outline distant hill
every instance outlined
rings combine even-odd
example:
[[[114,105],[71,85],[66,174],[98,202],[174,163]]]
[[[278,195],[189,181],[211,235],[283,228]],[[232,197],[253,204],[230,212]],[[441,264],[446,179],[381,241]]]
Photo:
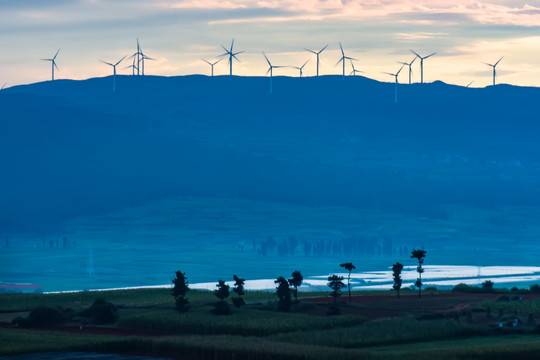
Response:
[[[385,209],[429,216],[445,216],[437,208],[446,203],[472,203],[488,206],[504,204],[539,204],[540,161],[538,100],[540,89],[501,85],[484,88],[466,88],[441,83],[399,85],[399,103],[394,105],[394,83],[382,83],[362,77],[327,76],[302,78],[273,77],[274,94],[268,94],[270,78],[218,76],[145,77],[117,76],[117,93],[112,93],[112,77],[96,78],[82,81],[60,80],[13,87],[0,92],[0,227],[6,232],[55,230],[62,221],[77,216],[95,214],[168,196],[221,197]]]

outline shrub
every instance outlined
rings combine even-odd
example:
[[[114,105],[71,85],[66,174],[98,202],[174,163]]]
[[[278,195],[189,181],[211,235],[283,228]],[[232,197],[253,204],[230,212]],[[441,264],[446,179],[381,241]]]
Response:
[[[530,286],[529,291],[532,293],[540,293],[540,285],[536,284],[534,284]]]
[[[115,305],[104,300],[105,299],[97,298],[94,302],[88,309],[85,310],[80,314],[84,317],[89,319],[91,323],[98,324],[110,324],[115,322],[117,318],[117,309]]]
[[[493,290],[494,282],[493,282],[489,280],[485,280],[481,285],[482,290],[485,292],[492,292]]]
[[[479,288],[465,284],[466,283],[458,283],[452,290],[452,292],[456,292],[469,293],[479,292],[480,290]]]
[[[43,326],[52,325],[60,323],[64,321],[64,316],[59,309],[50,307],[41,306],[36,308],[29,313],[27,326]]]

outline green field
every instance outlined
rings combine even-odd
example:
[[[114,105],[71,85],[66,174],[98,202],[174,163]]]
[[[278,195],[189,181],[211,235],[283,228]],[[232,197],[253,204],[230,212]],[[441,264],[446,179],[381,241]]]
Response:
[[[385,292],[356,293],[351,304],[344,297],[338,302],[342,315],[328,316],[327,311],[331,300],[326,293],[302,293],[298,304],[288,312],[277,311],[274,292],[249,292],[246,296],[247,306],[232,309],[231,315],[215,315],[211,312],[216,298],[212,293],[192,290],[188,294],[192,310],[183,314],[174,308],[170,290],[148,289],[46,295],[0,294],[0,355],[7,355],[51,351],[94,351],[108,353],[137,354],[184,359],[331,359],[338,358],[349,359],[535,359],[540,349],[540,333],[536,324],[526,323],[530,314],[540,318],[539,300],[528,295],[523,301],[509,302],[496,301],[500,294],[454,294],[447,292],[426,293],[422,299],[408,292],[399,300]],[[98,296],[118,306],[118,319],[114,324],[101,326],[89,324],[81,331],[77,315],[64,323],[41,328],[11,328],[8,323],[15,318],[27,316],[29,312],[39,306],[58,307],[76,314],[90,306]],[[516,317],[521,323],[515,328],[508,324]],[[496,311],[503,308],[503,316],[498,319]],[[492,317],[487,316],[487,307],[492,309]]]

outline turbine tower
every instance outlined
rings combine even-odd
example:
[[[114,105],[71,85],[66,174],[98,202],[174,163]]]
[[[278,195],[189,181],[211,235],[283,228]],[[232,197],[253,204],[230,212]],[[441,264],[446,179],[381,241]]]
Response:
[[[117,91],[116,90],[116,80],[115,82],[116,74],[116,66],[120,64],[124,59],[126,56],[123,57],[123,58],[119,60],[116,64],[114,64],[100,60],[103,63],[109,65],[113,67],[113,92]]]
[[[496,67],[498,64],[503,58],[502,56],[495,64],[483,63],[485,64],[492,67],[493,69],[493,86],[497,85],[496,84]]]
[[[402,69],[403,69],[404,65],[402,65],[402,66],[395,74],[386,72],[385,74],[387,74],[395,77],[395,102],[397,105],[398,99],[398,76]]]
[[[145,69],[144,62],[146,60],[152,60],[150,61],[156,60],[147,56],[141,51],[141,55],[142,69],[142,76],[144,76],[145,75],[144,70]]]
[[[363,73],[363,71],[357,70],[355,69],[354,64],[352,59],[351,58],[350,62],[353,70],[351,71],[350,75],[356,76],[356,73]]]
[[[345,56],[343,48],[341,43],[339,43],[340,48],[342,55],[342,56],[338,62],[335,64],[338,65],[341,61],[343,64],[343,78],[345,78],[345,62],[347,59],[350,60],[358,60],[353,58],[347,57]]]
[[[225,51],[225,53],[219,56],[229,56],[230,76],[232,76],[232,69],[233,59],[235,59],[240,62],[240,60],[235,56],[242,53],[245,51],[242,51],[234,53],[233,50],[234,43],[234,39],[233,37],[231,45],[230,50],[228,50],[222,45],[221,44],[222,47]]]
[[[418,57],[414,57],[414,58],[410,63],[402,62],[397,62],[403,65],[405,65],[409,67],[409,84],[412,84],[412,65],[416,59]]]
[[[263,56],[264,56],[269,65],[269,68],[266,74],[267,76],[269,72],[270,74],[270,94],[272,94],[273,90],[273,69],[276,68],[282,68],[286,66],[273,66],[264,52],[263,51]]]
[[[140,56],[142,52],[141,48],[140,47],[139,40],[137,37],[137,51],[135,55],[137,56],[137,74],[139,77],[140,73]]]
[[[305,48],[305,50],[312,53],[316,55],[317,59],[317,78],[319,75],[319,56],[328,46],[328,44],[322,48],[319,52],[316,52],[312,50]]]
[[[56,58],[60,51],[60,49],[58,49],[58,50],[54,56],[53,58],[47,59],[40,59],[44,61],[49,61],[51,62],[52,72],[52,81],[54,81],[54,72],[55,66],[58,71],[59,69],[55,61]]]
[[[223,59],[219,59],[213,63],[211,63],[208,61],[202,58],[201,58],[202,60],[211,66],[211,75],[213,78],[214,74],[214,65],[215,65],[221,61]]]
[[[303,69],[307,63],[308,61],[309,63],[309,59],[300,67],[292,66],[292,68],[300,70],[299,71],[299,76],[302,77],[303,73]]]
[[[133,63],[132,65],[130,65],[124,68],[125,69],[132,69],[132,76],[136,75],[135,74],[135,72],[137,68]]]
[[[435,52],[431,54],[424,57],[422,57],[417,53],[415,51],[411,50],[411,52],[415,54],[420,60],[421,74],[421,82],[423,85],[423,61],[428,58],[436,54]]]

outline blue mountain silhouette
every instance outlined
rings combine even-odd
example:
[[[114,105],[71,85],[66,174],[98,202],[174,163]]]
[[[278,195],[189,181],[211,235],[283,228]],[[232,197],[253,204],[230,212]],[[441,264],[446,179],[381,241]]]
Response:
[[[445,216],[436,209],[447,203],[473,203],[488,206],[503,204],[538,204],[540,196],[537,186],[540,173],[538,138],[540,125],[537,107],[540,89],[503,85],[480,88],[466,88],[438,82],[427,84],[399,85],[399,103],[394,105],[394,83],[382,83],[363,77],[328,76],[300,78],[273,77],[273,94],[269,94],[269,78],[260,77],[198,76],[174,77],[136,76],[117,76],[117,91],[112,93],[112,77],[90,79],[82,81],[58,80],[8,88],[0,92],[0,160],[3,170],[0,179],[0,226],[6,231],[35,231],[54,228],[73,216],[94,214],[167,196],[220,196],[326,205],[341,205],[417,213],[426,216]]]

